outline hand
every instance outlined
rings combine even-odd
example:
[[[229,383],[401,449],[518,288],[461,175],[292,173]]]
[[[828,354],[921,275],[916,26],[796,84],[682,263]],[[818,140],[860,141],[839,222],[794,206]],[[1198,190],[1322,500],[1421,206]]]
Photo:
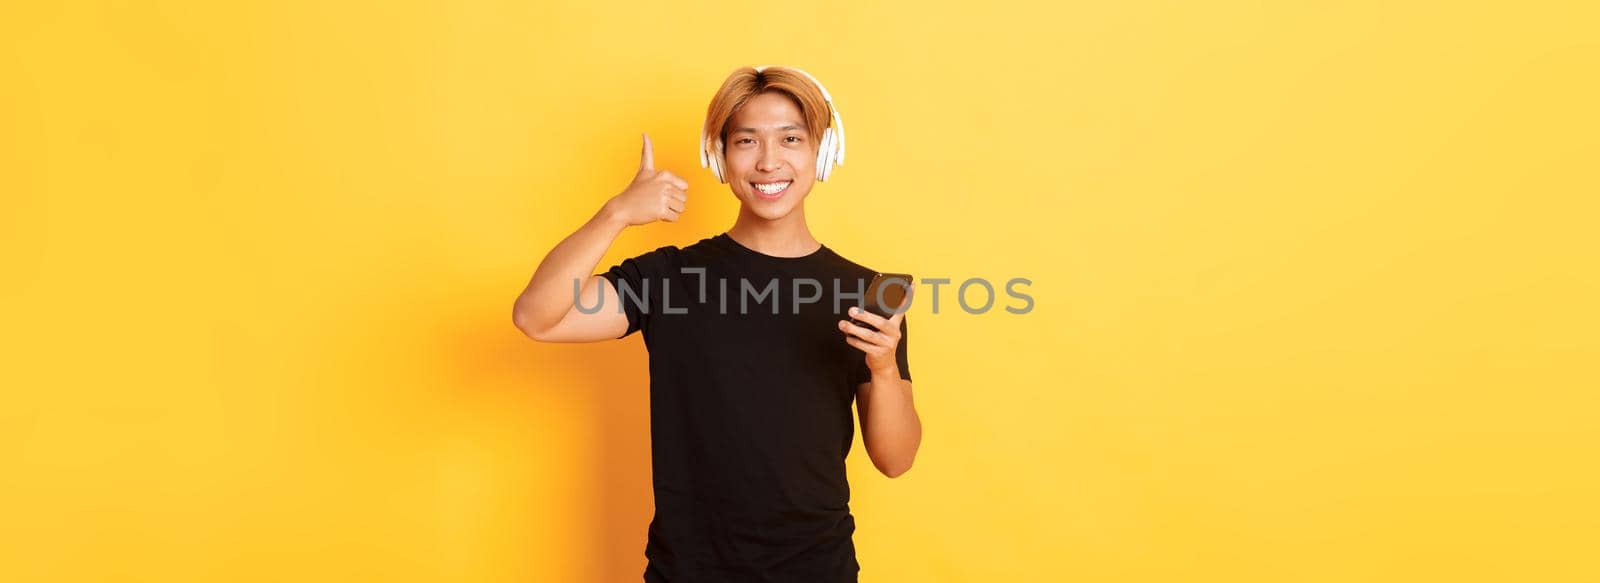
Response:
[[[846,342],[866,353],[866,362],[870,371],[875,374],[884,373],[891,373],[898,377],[897,349],[901,338],[900,326],[906,313],[903,309],[910,305],[912,291],[908,287],[906,296],[888,319],[853,306],[849,312],[850,316],[871,326],[871,328],[856,325],[847,319],[839,321],[839,327],[846,335]]]
[[[629,226],[646,224],[658,220],[675,221],[685,209],[687,182],[682,178],[666,170],[655,170],[653,162],[653,146],[648,134],[644,134],[640,167],[632,181],[622,192],[606,202],[606,210]]]

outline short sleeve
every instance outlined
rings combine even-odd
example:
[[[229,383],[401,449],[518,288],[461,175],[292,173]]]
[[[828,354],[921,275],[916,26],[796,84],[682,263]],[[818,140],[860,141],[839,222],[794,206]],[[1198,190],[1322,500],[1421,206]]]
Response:
[[[901,320],[900,327],[901,337],[896,350],[896,359],[901,378],[908,381],[912,381],[908,359],[908,348],[909,334],[908,329],[909,313]],[[864,353],[858,350],[853,352],[856,358],[853,385],[858,386],[871,380],[870,370],[866,365]]]
[[[679,250],[676,246],[663,246],[649,252],[626,259],[599,275],[610,281],[617,294],[620,306],[602,306],[602,309],[620,310],[627,316],[628,328],[619,338],[623,338],[647,326],[654,303],[658,303],[662,288],[667,284],[667,279],[676,273],[675,266]]]

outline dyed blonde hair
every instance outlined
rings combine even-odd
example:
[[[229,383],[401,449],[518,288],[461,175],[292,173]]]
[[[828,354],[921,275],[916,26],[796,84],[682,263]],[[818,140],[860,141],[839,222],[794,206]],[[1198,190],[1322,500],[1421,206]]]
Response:
[[[728,120],[754,96],[766,93],[778,93],[787,96],[797,104],[801,112],[804,125],[814,148],[820,147],[823,135],[831,118],[831,112],[821,90],[803,73],[781,66],[769,66],[758,72],[754,67],[742,67],[732,72],[712,99],[708,107],[705,131],[710,141],[707,145],[710,155],[723,159]]]

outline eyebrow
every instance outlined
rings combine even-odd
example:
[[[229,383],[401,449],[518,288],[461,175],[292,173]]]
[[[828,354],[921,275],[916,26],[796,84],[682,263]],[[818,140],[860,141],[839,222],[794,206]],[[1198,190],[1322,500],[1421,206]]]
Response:
[[[737,128],[729,132],[730,134],[743,133],[758,133],[757,128],[744,127]],[[803,129],[799,126],[790,124],[775,128],[779,131],[795,131]]]

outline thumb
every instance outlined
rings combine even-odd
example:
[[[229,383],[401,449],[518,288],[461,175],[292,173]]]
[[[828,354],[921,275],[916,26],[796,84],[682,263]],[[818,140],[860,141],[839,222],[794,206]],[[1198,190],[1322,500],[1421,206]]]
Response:
[[[906,286],[905,294],[900,303],[892,314],[889,320],[892,325],[898,327],[900,321],[904,319],[906,314],[909,310],[914,292],[913,287],[908,283]]]
[[[654,170],[653,159],[653,148],[651,140],[648,133],[644,133],[640,167],[640,172]]]

